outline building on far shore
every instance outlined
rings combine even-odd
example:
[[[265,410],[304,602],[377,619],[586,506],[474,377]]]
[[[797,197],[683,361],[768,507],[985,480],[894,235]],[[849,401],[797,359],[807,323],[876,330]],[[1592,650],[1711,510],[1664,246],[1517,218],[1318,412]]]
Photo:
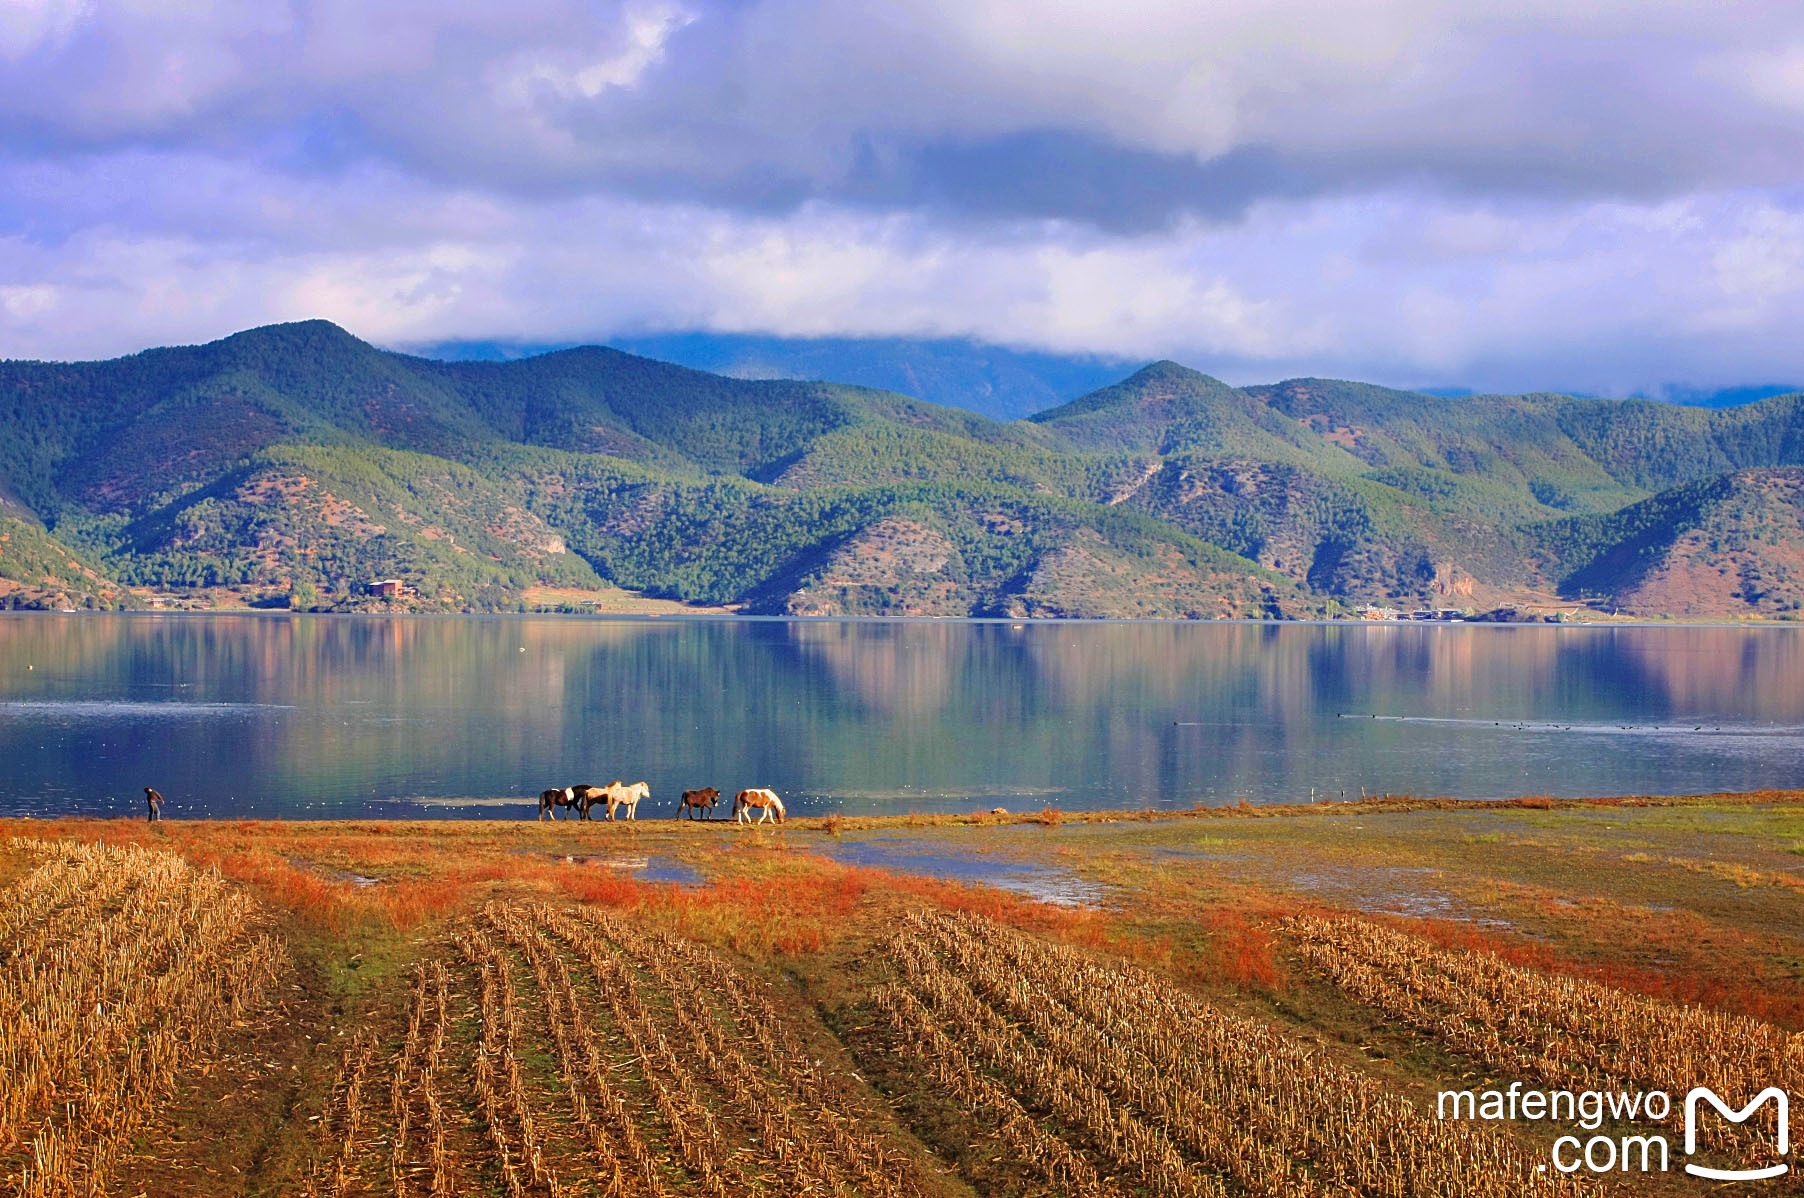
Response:
[[[411,597],[417,595],[416,588],[399,579],[388,579],[367,583],[367,592],[373,596],[394,598],[403,597]]]

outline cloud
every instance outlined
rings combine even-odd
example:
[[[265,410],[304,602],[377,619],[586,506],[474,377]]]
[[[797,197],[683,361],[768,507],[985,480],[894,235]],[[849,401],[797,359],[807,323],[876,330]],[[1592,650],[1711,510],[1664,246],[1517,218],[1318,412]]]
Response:
[[[515,0],[507,6],[461,0],[239,0],[188,5],[32,0],[0,27],[14,60],[0,85],[0,115],[47,153],[143,146],[228,146],[253,154],[305,127],[333,131],[324,167],[348,154],[370,155],[451,184],[529,191],[596,189],[746,208],[827,199],[1000,215],[1139,223],[1237,211],[1261,198],[1411,182],[1489,193],[1636,196],[1789,182],[1804,136],[1795,119],[1804,18],[1790,5],[1740,6],[1732,20],[1713,7],[1682,3],[1526,3],[1479,9],[1445,0],[1241,0],[1042,5],[1010,0],[900,0],[896,3]]]
[[[1332,372],[1400,382],[1619,389],[1804,376],[1792,331],[1803,310],[1804,12],[1791,5],[1540,1],[1477,7],[1441,0],[1147,0],[1125,5],[923,0],[857,6],[802,0],[213,0],[21,0],[0,11],[0,354],[91,355],[219,335],[259,321],[323,315],[389,344],[460,338],[567,341],[690,327],[786,335],[969,336],[1047,350],[1178,358],[1240,379]]]
[[[1051,221],[1016,226],[1006,235],[925,215],[819,202],[775,215],[610,196],[502,197],[369,170],[296,188],[281,171],[143,156],[130,176],[104,175],[119,203],[98,203],[51,236],[0,239],[0,351],[10,356],[92,356],[225,334],[250,324],[324,315],[375,341],[402,345],[472,337],[561,342],[688,328],[795,336],[967,336],[1027,348],[1182,360],[1242,382],[1300,373],[1516,388],[1553,385],[1622,392],[1668,383],[1787,377],[1799,369],[1793,337],[1775,335],[1804,316],[1804,218],[1757,193],[1722,193],[1649,204],[1605,200],[1582,205],[1464,200],[1407,191],[1263,201],[1232,225],[1196,219],[1131,235]],[[34,177],[42,190],[26,206],[98,190],[96,170],[0,175],[16,195]],[[193,229],[185,186],[199,180],[220,205]]]

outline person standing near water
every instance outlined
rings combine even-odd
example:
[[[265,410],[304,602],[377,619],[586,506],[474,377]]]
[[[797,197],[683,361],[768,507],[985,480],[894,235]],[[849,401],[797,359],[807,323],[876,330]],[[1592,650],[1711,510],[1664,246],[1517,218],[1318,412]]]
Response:
[[[162,795],[153,788],[146,787],[145,792],[147,801],[149,822],[162,822],[161,805],[164,800]]]

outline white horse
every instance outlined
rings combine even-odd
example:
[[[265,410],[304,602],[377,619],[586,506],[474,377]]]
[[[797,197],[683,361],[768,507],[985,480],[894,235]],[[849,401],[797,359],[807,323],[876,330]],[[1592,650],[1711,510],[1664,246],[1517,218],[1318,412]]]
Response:
[[[626,811],[626,818],[636,820],[636,807],[640,800],[649,797],[649,785],[643,781],[628,785],[616,781],[603,789],[606,795],[609,819],[614,820],[617,808],[624,807]]]
[[[782,823],[786,814],[783,802],[773,790],[761,788],[741,790],[735,797],[734,816],[738,823],[755,822],[761,824],[771,819],[774,810],[776,822]],[[749,813],[754,807],[762,810],[756,822],[748,820]]]

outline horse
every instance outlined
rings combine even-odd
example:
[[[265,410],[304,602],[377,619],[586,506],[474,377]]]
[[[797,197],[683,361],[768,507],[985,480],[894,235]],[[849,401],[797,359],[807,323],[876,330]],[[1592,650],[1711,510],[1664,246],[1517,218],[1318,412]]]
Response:
[[[590,810],[596,803],[605,801],[607,792],[606,788],[588,784],[581,784],[570,788],[581,820],[591,819]]]
[[[777,823],[783,822],[785,814],[784,804],[773,790],[761,788],[741,790],[736,796],[733,811],[735,820],[740,823],[753,822],[761,824],[770,819],[774,809]],[[749,811],[754,808],[762,809],[757,821],[748,821]]]
[[[539,797],[539,812],[538,819],[556,819],[555,808],[575,806],[577,802],[573,787],[546,789]]]
[[[626,818],[636,820],[636,807],[639,801],[649,796],[649,785],[643,781],[628,785],[616,781],[604,789],[608,808],[608,818],[613,821],[617,807],[626,807]]]
[[[718,788],[709,787],[701,789],[684,791],[679,802],[679,815],[694,819],[694,811],[706,811],[704,818],[712,819],[712,810],[720,798]]]

